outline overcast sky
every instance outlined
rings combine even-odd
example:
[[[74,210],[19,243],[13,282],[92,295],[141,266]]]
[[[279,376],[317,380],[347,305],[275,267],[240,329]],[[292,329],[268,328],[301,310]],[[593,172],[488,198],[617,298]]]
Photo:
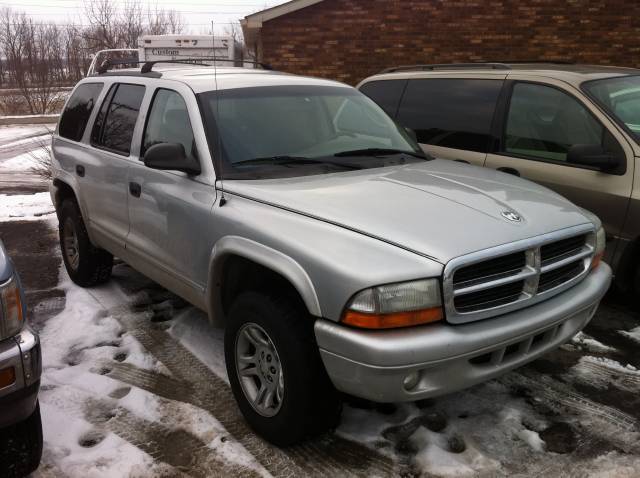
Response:
[[[139,0],[145,6],[177,10],[182,14],[188,33],[204,33],[214,20],[217,29],[223,30],[225,24],[237,21],[247,15],[279,4],[286,3],[287,0]],[[85,24],[86,20],[82,15],[84,2],[88,0],[0,0],[0,7],[9,7],[17,11],[23,11],[36,19],[47,22]],[[117,4],[125,4],[127,0],[111,0]]]

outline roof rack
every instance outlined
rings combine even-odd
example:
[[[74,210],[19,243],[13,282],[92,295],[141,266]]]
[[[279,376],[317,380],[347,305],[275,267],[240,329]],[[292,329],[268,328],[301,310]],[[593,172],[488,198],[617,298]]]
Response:
[[[429,64],[407,65],[388,68],[380,72],[379,74],[407,71],[424,71],[440,69],[447,69],[486,68],[498,70],[510,70],[511,68],[508,64],[496,62],[483,63],[477,62],[470,63],[458,63],[436,64]]]
[[[273,70],[269,64],[252,61],[236,60],[213,57],[195,57],[190,58],[167,60],[142,61],[122,59],[123,60],[113,60],[107,59],[95,70],[99,74],[105,74],[113,67],[119,65],[138,65],[142,64],[140,71],[141,74],[147,74],[152,72],[154,66],[159,63],[176,64],[203,66],[207,67],[213,66],[202,62],[240,62],[243,64],[249,64],[259,66],[266,70]]]
[[[509,60],[499,61],[499,63],[511,64],[515,65],[522,64],[549,64],[568,65],[572,65],[576,63],[571,60],[551,60],[539,59],[537,60]]]

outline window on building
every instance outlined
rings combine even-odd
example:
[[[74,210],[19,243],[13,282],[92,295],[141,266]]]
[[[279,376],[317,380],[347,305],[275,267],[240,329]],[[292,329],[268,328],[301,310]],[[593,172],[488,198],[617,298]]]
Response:
[[[141,85],[125,84],[119,84],[113,86],[102,106],[92,130],[92,144],[117,153],[125,155],[129,155],[134,131],[140,107],[145,91],[145,87]]]
[[[378,104],[387,114],[393,118],[396,116],[401,97],[407,83],[407,80],[386,80],[382,81],[374,81],[364,84],[359,90]]]
[[[491,125],[498,97],[503,84],[503,80],[455,79],[422,79],[409,81],[402,99],[397,118],[400,124],[415,131],[420,143],[471,151],[486,152],[489,144]]]
[[[163,143],[178,143],[183,145],[186,155],[196,158],[196,151],[193,133],[186,104],[181,95],[174,91],[160,88],[156,93],[149,113],[145,130],[141,156],[153,145]]]
[[[69,100],[61,117],[58,132],[60,136],[75,141],[80,141],[83,135],[90,116],[99,95],[103,88],[103,83],[84,83],[77,87]]]

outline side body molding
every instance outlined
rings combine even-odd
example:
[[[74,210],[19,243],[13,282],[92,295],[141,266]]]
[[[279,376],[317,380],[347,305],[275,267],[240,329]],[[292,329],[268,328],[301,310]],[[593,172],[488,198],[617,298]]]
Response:
[[[321,307],[313,284],[307,273],[298,262],[283,253],[254,241],[238,236],[225,236],[217,242],[212,251],[209,266],[209,278],[206,290],[206,298],[208,309],[209,319],[212,324],[218,326],[223,325],[224,315],[222,308],[221,291],[221,278],[225,260],[228,256],[235,255],[251,260],[280,274],[291,282],[302,298],[310,314],[317,317],[322,317]]]

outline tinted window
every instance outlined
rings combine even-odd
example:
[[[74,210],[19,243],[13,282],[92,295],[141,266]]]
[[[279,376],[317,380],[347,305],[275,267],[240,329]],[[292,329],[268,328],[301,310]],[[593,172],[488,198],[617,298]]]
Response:
[[[490,129],[497,101],[502,85],[502,80],[433,79],[409,80],[398,114],[398,120],[401,124],[414,130],[420,143],[471,151],[486,152],[490,137]]]
[[[512,154],[549,160],[566,161],[568,150],[573,145],[602,145],[604,134],[603,127],[580,102],[571,96],[555,88],[535,84],[519,83],[514,86],[509,108],[505,132],[504,151]]]
[[[378,104],[392,118],[396,116],[397,111],[401,96],[407,83],[407,80],[387,80],[385,81],[376,81],[365,84],[360,89],[361,92],[366,95]]]
[[[131,142],[141,103],[144,96],[145,87],[141,85],[118,84],[106,109],[105,105],[110,98],[106,99],[92,132],[92,143],[112,151],[128,155],[130,152]]]
[[[117,89],[117,85],[112,85],[104,99],[99,111],[94,122],[91,134],[91,145],[100,145],[100,141],[105,117],[114,93]]]
[[[59,128],[59,135],[63,137],[76,141],[80,141],[84,133],[87,123],[97,99],[103,87],[103,83],[86,83],[77,87],[67,104],[60,121]]]
[[[164,89],[159,89],[155,95],[148,117],[144,137],[141,155],[150,147],[156,144],[163,143],[178,143],[182,144],[187,155],[196,156],[194,137],[188,113],[187,107],[182,97],[177,93],[173,91]]]

